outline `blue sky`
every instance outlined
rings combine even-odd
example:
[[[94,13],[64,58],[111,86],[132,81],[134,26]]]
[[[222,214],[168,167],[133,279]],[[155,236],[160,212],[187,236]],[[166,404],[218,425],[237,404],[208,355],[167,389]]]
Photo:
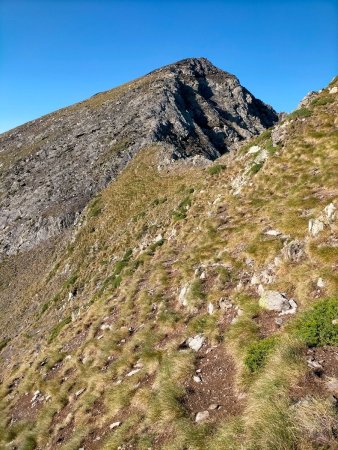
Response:
[[[34,118],[84,99],[100,91],[106,90],[144,74],[163,65],[188,57],[206,57],[219,67],[236,75],[253,94],[280,111],[291,111],[307,92],[325,86],[338,72],[338,29],[338,0],[277,1],[271,0],[195,1],[189,0],[173,1],[43,0],[0,0],[0,133]]]

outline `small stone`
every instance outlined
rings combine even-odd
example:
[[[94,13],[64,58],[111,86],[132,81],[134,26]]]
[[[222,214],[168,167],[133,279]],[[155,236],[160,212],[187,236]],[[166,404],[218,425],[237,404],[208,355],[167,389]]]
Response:
[[[283,324],[283,320],[280,318],[276,318],[275,321],[276,325],[281,326]]]
[[[116,428],[120,426],[121,424],[122,423],[118,421],[116,422],[115,422],[109,425],[109,427],[111,430]]]
[[[207,408],[210,410],[214,410],[219,409],[219,405],[217,404],[212,404]]]
[[[316,370],[321,369],[323,368],[321,364],[317,361],[312,358],[307,360],[307,363],[309,367]]]
[[[206,278],[206,273],[203,271],[200,275],[200,279],[203,280],[207,279]]]
[[[100,327],[100,330],[104,331],[105,330],[110,330],[110,331],[112,330],[112,326],[109,324],[104,324],[106,323],[102,324]]]
[[[129,372],[129,373],[125,376],[130,377],[137,373],[142,369],[139,368],[137,368]]]
[[[333,319],[332,322],[333,325],[338,325],[338,317],[337,319]]]
[[[178,300],[180,305],[183,306],[187,306],[188,304],[187,296],[189,288],[189,285],[186,285],[182,287],[180,292],[179,295]]]
[[[81,388],[83,389],[78,390],[75,394],[76,397],[79,397],[85,390],[85,388]]]
[[[323,279],[320,277],[319,279],[318,277],[317,283],[317,287],[321,289],[325,287],[325,283]]]
[[[201,377],[196,375],[194,377],[193,375],[193,380],[197,383],[201,383],[202,381]]]
[[[267,231],[266,230],[265,235],[272,236],[276,237],[281,235],[282,233],[278,230],[271,229]]]
[[[211,315],[212,315],[214,311],[214,307],[212,303],[210,301],[208,304],[208,314]]]
[[[162,234],[158,234],[160,235],[157,235],[154,241],[155,243],[159,243],[159,242],[163,241],[163,237]]]
[[[207,411],[198,412],[196,415],[195,422],[198,423],[204,421],[208,419],[210,414],[209,411],[205,410]]]

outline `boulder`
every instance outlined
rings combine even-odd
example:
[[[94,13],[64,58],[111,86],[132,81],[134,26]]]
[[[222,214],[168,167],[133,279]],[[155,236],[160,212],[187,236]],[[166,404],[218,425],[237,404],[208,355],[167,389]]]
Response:
[[[316,236],[322,231],[324,230],[324,223],[319,219],[310,219],[308,225],[308,230],[311,236],[315,237]]]
[[[264,292],[259,300],[259,304],[262,308],[273,311],[282,312],[287,310],[290,309],[290,305],[289,301],[285,295],[276,291],[264,291]]]
[[[202,346],[205,340],[205,337],[201,335],[196,335],[196,336],[187,340],[187,343],[190,348],[195,351],[198,352]]]

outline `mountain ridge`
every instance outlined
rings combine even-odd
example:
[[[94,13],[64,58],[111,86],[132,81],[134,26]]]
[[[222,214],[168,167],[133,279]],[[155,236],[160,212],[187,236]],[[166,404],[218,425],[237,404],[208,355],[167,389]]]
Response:
[[[167,66],[112,90],[100,93],[86,100],[30,122],[0,136],[0,205],[4,213],[0,221],[0,255],[13,254],[20,250],[32,248],[35,244],[58,234],[64,229],[72,225],[84,207],[93,196],[115,178],[133,156],[144,146],[160,143],[167,146],[169,160],[198,155],[211,160],[236,147],[240,141],[249,138],[278,121],[278,117],[272,108],[255,99],[248,91],[241,87],[236,77],[218,69],[205,59],[188,59]]]

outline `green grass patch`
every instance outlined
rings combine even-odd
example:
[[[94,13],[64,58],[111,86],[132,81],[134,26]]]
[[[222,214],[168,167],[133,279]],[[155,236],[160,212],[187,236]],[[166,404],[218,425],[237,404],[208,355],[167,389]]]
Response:
[[[334,324],[333,321],[338,319],[338,298],[330,298],[328,299],[320,300],[309,310],[303,313],[302,317],[298,319],[294,327],[294,332],[307,346],[314,347],[328,345],[338,345],[338,324]]]
[[[221,164],[215,164],[207,168],[207,172],[211,175],[217,175],[221,172],[226,168],[226,166]]]
[[[293,119],[310,117],[312,114],[312,112],[307,108],[303,107],[303,108],[298,109],[293,112],[290,115],[289,113],[288,119]]]
[[[335,99],[331,96],[327,95],[315,99],[311,102],[311,106],[315,107],[318,106],[324,106],[333,102],[334,100]]]
[[[276,337],[272,336],[258,341],[253,343],[248,347],[244,362],[245,365],[249,371],[249,372],[254,373],[260,370],[266,363],[267,358],[272,352],[275,347],[277,342]]]

